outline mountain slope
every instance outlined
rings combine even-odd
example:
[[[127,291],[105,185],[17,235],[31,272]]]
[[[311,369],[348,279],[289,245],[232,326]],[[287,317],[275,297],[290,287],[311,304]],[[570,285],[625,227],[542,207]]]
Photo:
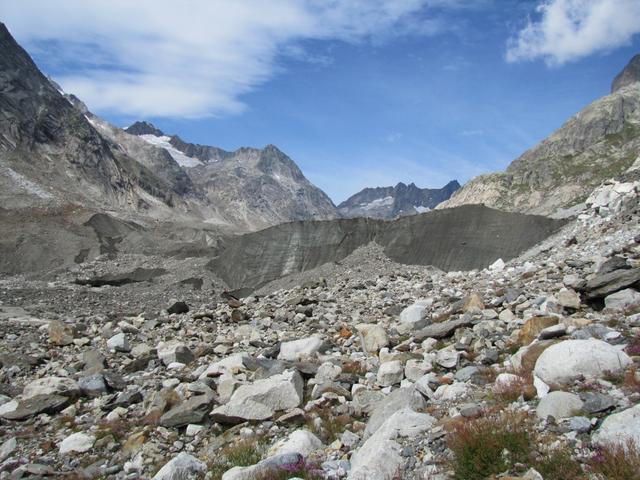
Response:
[[[92,208],[121,209],[132,212],[143,211],[152,208],[168,210],[178,200],[178,196],[185,187],[176,185],[170,180],[157,175],[147,166],[138,162],[103,138],[84,113],[82,107],[74,104],[75,97],[66,97],[42,74],[26,52],[16,43],[4,25],[0,24],[0,188],[3,206],[12,208],[74,204]]]
[[[366,188],[352,196],[338,206],[339,211],[342,216],[347,218],[362,217],[388,219],[425,212],[434,208],[440,203],[448,199],[460,186],[457,181],[453,180],[440,189],[420,189],[413,183],[407,185],[401,182],[394,187],[388,187]]]
[[[43,75],[24,49],[19,46],[4,25],[0,24],[0,199],[4,208],[60,208],[76,206],[95,211],[108,211],[117,216],[142,222],[164,220],[176,223],[204,223],[237,232],[253,230],[293,220],[334,218],[338,216],[336,208],[325,194],[307,180],[292,160],[274,147],[262,149],[240,149],[235,152],[227,152],[219,148],[190,144],[175,136],[169,137],[148,123],[133,124],[127,132],[92,114],[77,97],[63,92],[57,84]]]
[[[129,133],[134,133],[150,144],[161,147],[171,154],[187,173],[193,183],[210,203],[218,207],[230,221],[245,226],[249,231],[276,224],[295,220],[330,219],[339,217],[338,211],[327,195],[308,181],[294,161],[272,144],[262,149],[244,147],[232,152],[216,147],[187,143],[175,135],[168,136],[148,122],[136,122],[125,130]]]
[[[563,126],[535,147],[529,150],[509,165],[505,172],[479,176],[470,181],[449,200],[437,208],[446,208],[465,204],[480,203],[503,210],[542,214],[548,215],[584,200],[593,189],[603,181],[621,173],[631,166],[640,153],[640,76],[637,71],[639,57],[635,57],[614,81],[612,93],[592,103],[566,122]]]

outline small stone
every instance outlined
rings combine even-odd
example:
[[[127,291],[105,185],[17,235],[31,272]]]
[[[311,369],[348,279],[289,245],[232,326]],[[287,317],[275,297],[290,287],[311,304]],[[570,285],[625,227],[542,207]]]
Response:
[[[448,350],[439,350],[436,356],[436,363],[441,366],[445,368],[451,369],[456,367],[458,363],[460,354],[456,351]]]
[[[189,310],[189,306],[183,301],[179,301],[174,303],[169,307],[167,308],[167,312],[170,314],[181,314],[188,313],[190,309]]]
[[[173,363],[180,363],[185,365],[191,363],[195,358],[195,356],[191,350],[183,343],[176,340],[165,342],[160,342],[156,347],[158,357],[166,367]]]
[[[78,380],[78,385],[82,394],[89,397],[97,397],[102,395],[107,391],[107,387],[105,383],[104,378],[102,374],[95,374],[82,377]]]
[[[377,383],[382,386],[391,386],[400,383],[404,377],[404,373],[401,361],[396,360],[392,361],[386,362],[380,365],[377,375]]]
[[[433,303],[433,299],[422,299],[415,302],[400,313],[398,330],[400,333],[404,333],[425,327],[429,323],[429,319],[425,313],[428,307],[430,307]]]
[[[567,392],[555,391],[548,394],[541,399],[536,410],[537,418],[545,419],[550,416],[558,420],[574,416],[582,410],[583,403],[577,395]]]
[[[377,354],[380,349],[389,345],[389,340],[386,331],[382,326],[375,324],[357,324],[356,329],[360,334],[364,351],[368,353]]]
[[[576,310],[580,308],[581,302],[579,295],[572,289],[563,288],[556,294],[557,304],[565,308]]]
[[[56,320],[49,321],[48,331],[49,335],[49,343],[55,346],[64,346],[72,344],[76,333],[74,327]]]
[[[518,341],[520,345],[524,346],[528,345],[534,341],[544,329],[552,326],[558,324],[559,320],[557,317],[547,316],[545,317],[533,317],[526,321],[522,328],[518,337]]]
[[[126,334],[121,332],[109,338],[107,342],[107,346],[110,350],[120,352],[130,352],[131,348],[128,340]]]

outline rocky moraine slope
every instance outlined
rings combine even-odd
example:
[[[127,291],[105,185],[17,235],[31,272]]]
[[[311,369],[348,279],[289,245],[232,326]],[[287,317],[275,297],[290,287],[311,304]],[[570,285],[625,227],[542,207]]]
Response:
[[[640,91],[634,62],[615,80],[613,94],[591,105],[534,150],[526,153],[505,173],[472,181],[448,202],[459,206],[394,219],[340,218],[331,201],[306,180],[294,163],[276,148],[226,150],[188,143],[141,121],[122,131],[89,112],[77,97],[62,93],[36,66],[2,26],[0,30],[0,472],[0,480],[25,478],[207,480],[339,479],[356,480],[565,480],[639,480],[640,462],[640,147],[634,128]],[[572,216],[556,219],[524,213],[564,210],[570,205]],[[355,204],[372,203],[380,192],[369,192]]]

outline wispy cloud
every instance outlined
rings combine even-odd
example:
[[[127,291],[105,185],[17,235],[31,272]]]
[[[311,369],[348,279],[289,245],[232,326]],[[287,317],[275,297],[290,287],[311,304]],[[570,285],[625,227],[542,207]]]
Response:
[[[537,5],[535,21],[530,19],[525,27],[509,40],[506,58],[511,62],[542,58],[550,65],[557,65],[582,58],[596,52],[606,51],[629,43],[634,35],[640,33],[640,0],[547,0]]]
[[[55,48],[56,65],[65,65],[56,79],[65,89],[78,95],[95,111],[136,116],[194,117],[242,112],[245,107],[241,97],[272,77],[279,69],[279,58],[288,56],[320,65],[329,65],[332,58],[304,51],[299,43],[309,40],[335,40],[348,42],[383,41],[397,35],[431,35],[447,29],[447,22],[442,20],[442,11],[484,1],[400,0],[253,0],[192,0],[181,2],[169,0],[115,0],[107,1],[65,0],[0,0],[3,19],[18,39],[32,51]]]

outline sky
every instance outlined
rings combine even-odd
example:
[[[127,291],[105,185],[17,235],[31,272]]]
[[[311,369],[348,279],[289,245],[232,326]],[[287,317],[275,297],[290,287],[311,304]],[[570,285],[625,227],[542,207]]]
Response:
[[[480,174],[501,170],[592,101],[609,93],[612,79],[640,49],[640,0],[135,0],[88,1],[84,0],[0,0],[0,18],[45,74],[52,76],[65,90],[80,97],[94,113],[123,128],[137,120],[149,120],[167,134],[178,134],[183,140],[233,150],[240,147],[275,144],[299,165],[306,176],[338,203],[363,188],[413,182],[420,187],[438,188],[454,178],[463,183]]]

